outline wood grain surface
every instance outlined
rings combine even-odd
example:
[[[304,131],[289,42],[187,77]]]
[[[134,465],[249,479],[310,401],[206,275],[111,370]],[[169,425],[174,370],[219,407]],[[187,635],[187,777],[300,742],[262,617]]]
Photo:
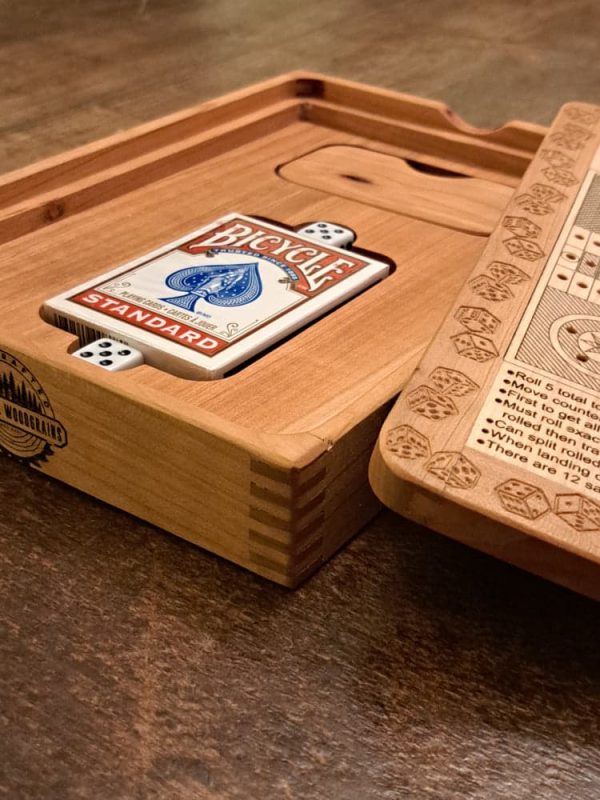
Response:
[[[288,593],[202,551],[5,459],[0,467],[0,715],[0,796],[22,799],[119,798],[307,800],[353,800],[543,798],[595,800],[600,792],[600,654],[597,605],[385,513],[299,592]],[[598,102],[597,9],[583,0],[522,3],[492,0],[479,10],[471,3],[322,1],[318,4],[167,1],[0,2],[0,168],[5,171],[285,70],[302,66],[444,100],[473,124],[494,126],[514,117],[546,124],[567,99]]]

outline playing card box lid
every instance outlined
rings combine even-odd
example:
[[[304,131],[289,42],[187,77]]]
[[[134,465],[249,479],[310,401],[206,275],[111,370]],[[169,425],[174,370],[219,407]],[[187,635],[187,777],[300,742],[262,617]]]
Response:
[[[238,213],[231,213],[166,245],[44,302],[43,313],[49,322],[76,333],[84,341],[108,334],[140,349],[148,363],[186,377],[218,378],[239,364],[387,275],[390,265],[345,249],[335,247],[294,231]]]

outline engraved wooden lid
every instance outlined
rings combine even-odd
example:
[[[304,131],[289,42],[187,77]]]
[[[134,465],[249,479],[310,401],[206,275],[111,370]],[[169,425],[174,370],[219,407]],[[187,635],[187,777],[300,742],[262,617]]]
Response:
[[[594,596],[600,596],[600,572],[590,568],[600,564],[600,108],[572,102],[563,107],[490,238],[487,247],[382,428],[370,468],[374,492],[391,508],[436,530]],[[583,587],[582,571],[589,575]]]

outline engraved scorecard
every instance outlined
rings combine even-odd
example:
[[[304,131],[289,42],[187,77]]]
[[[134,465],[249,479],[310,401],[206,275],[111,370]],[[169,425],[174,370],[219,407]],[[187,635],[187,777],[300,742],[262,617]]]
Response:
[[[481,258],[384,425],[371,464],[371,481],[378,496],[394,510],[452,537],[600,599],[600,463],[600,107],[572,103],[563,107],[495,230]]]

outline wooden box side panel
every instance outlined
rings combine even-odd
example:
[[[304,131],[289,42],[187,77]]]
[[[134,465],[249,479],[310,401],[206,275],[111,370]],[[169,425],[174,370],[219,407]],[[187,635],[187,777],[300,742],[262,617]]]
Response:
[[[57,369],[10,346],[0,345],[0,382],[2,386],[2,417],[0,427],[0,449],[46,474],[203,547],[283,585],[298,586],[378,512],[379,505],[367,483],[367,464],[373,441],[387,411],[387,406],[363,419],[334,444],[296,435],[267,438],[246,445],[224,426],[222,432],[205,430],[201,425],[165,410]]]
[[[256,442],[237,441],[225,425],[222,432],[208,430],[190,420],[127,395],[86,381],[77,375],[69,375],[12,347],[0,345],[0,447],[1,451],[106,502],[277,581],[291,585],[296,582],[291,554],[285,556],[280,572],[262,570],[255,557],[257,549],[249,532],[266,521],[295,534],[300,524],[308,521],[325,476],[318,454],[326,449],[313,437],[307,442],[301,437],[276,437]],[[278,509],[277,516],[269,513],[274,502]]]

